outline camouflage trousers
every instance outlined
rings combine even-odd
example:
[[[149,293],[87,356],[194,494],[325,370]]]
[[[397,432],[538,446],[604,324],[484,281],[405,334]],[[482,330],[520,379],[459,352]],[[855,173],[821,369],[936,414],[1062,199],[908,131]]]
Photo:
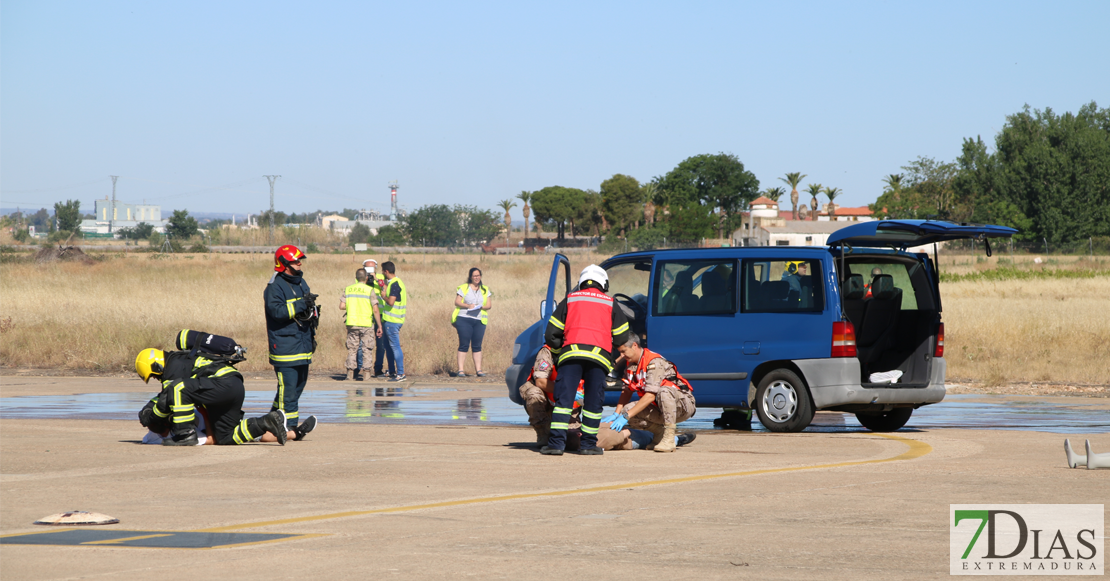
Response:
[[[357,358],[360,342],[361,340],[362,348],[362,353],[364,365],[368,365],[373,361],[372,350],[375,343],[376,335],[375,330],[371,327],[357,327],[347,326],[347,332],[346,345],[348,353],[346,361],[346,369],[351,370],[357,369]]]
[[[653,425],[664,426],[668,424],[676,424],[694,416],[696,412],[695,400],[692,393],[666,387],[659,391],[656,397],[655,403],[629,420],[629,427],[654,431]]]

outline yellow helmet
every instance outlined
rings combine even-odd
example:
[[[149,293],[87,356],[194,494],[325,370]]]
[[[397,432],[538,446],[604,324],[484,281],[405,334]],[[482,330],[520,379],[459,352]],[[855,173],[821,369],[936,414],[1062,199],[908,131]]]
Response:
[[[785,263],[784,270],[785,272],[792,275],[797,273],[800,268],[804,263],[803,261],[788,261]]]
[[[139,376],[147,383],[152,375],[161,375],[164,369],[165,356],[162,350],[152,348],[148,348],[140,352],[136,358],[135,363],[135,369]]]

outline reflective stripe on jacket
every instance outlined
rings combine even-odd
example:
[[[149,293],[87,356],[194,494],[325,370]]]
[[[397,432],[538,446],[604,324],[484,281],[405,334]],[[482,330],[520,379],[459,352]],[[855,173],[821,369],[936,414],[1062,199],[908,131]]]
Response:
[[[399,324],[403,324],[405,319],[406,307],[408,296],[407,290],[403,282],[399,278],[394,277],[387,283],[384,294],[379,305],[383,322],[389,322]],[[395,284],[400,287],[401,297],[395,301],[393,305],[389,305],[387,300]]]
[[[364,283],[355,283],[345,288],[346,326],[372,328],[374,324],[373,309],[373,298],[374,290]]]
[[[490,295],[489,288],[483,285],[479,288],[482,298],[482,306],[484,306]],[[469,290],[469,283],[465,283],[456,288],[456,297],[460,292],[464,298]],[[487,311],[480,308],[479,311],[479,319],[484,325],[488,324],[488,318]],[[463,309],[457,306],[452,313],[451,322],[453,324],[455,323],[460,313]]]
[[[271,364],[275,367],[290,367],[310,364],[313,356],[313,343],[314,329],[306,325],[301,327],[295,319],[297,314],[306,310],[307,306],[303,298],[305,294],[311,292],[303,277],[292,278],[280,273],[274,273],[264,291],[269,357]]]

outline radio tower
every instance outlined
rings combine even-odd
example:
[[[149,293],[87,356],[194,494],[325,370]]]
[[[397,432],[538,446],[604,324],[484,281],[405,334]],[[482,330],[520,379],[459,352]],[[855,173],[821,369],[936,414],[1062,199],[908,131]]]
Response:
[[[395,221],[399,218],[397,204],[397,193],[399,185],[396,179],[388,184],[391,192],[391,201],[390,220]]]

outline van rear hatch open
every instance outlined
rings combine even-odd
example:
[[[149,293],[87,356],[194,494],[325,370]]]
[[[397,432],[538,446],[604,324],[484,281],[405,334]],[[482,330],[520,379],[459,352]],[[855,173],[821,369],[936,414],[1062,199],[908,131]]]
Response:
[[[950,240],[967,239],[984,240],[988,238],[1009,237],[1017,233],[1016,229],[999,225],[958,224],[944,221],[922,220],[878,220],[859,223],[836,231],[826,240],[829,246],[844,244],[859,247],[894,247],[902,249]]]

